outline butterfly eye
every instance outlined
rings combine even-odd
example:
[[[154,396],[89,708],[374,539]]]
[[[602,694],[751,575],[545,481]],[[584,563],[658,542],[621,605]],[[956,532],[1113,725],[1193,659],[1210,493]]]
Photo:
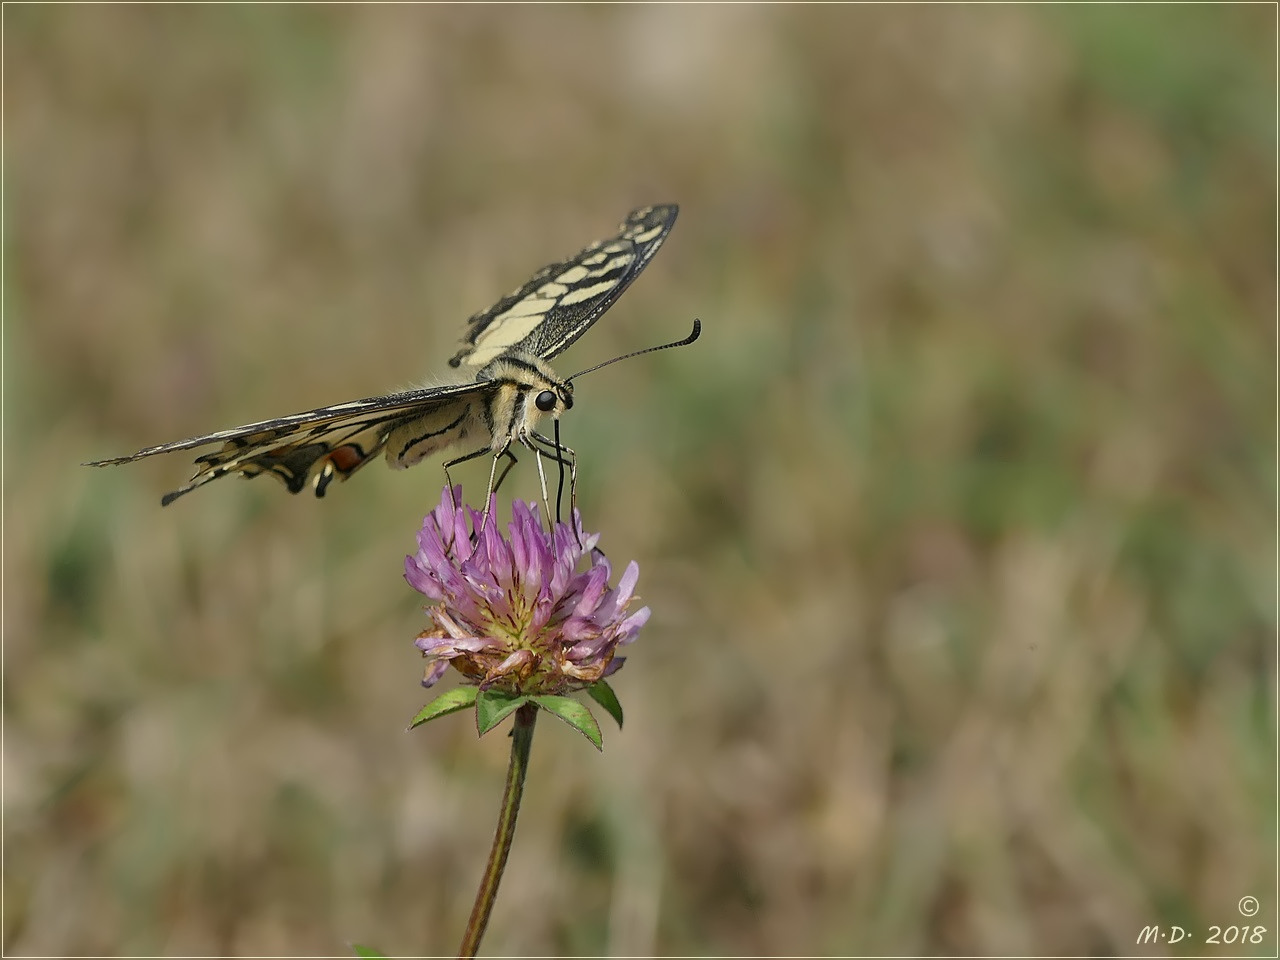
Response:
[[[544,390],[535,398],[535,404],[538,409],[543,412],[549,412],[553,410],[556,404],[556,396],[552,391]]]

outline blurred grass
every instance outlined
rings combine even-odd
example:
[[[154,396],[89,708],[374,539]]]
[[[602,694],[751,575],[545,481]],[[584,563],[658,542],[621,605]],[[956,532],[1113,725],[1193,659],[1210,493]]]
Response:
[[[612,557],[638,559],[653,620],[617,685],[629,718],[600,759],[552,724],[539,733],[516,847],[485,948],[495,954],[1126,954],[1147,923],[1193,928],[1239,923],[1238,898],[1260,898],[1264,956],[1276,952],[1275,13],[1263,7],[5,7],[5,951],[9,954],[336,954],[352,940],[402,954],[453,950],[489,843],[507,745],[459,721],[401,733],[423,698],[412,640],[422,621],[399,566],[442,479],[430,465],[402,475],[374,466],[318,504],[264,481],[219,484],[161,512],[157,498],[188,475],[182,456],[99,472],[75,464],[191,434],[399,387],[441,368],[467,315],[646,202],[679,201],[682,220],[645,276],[565,360],[562,372],[681,334],[700,315],[704,341],[583,379],[565,437],[582,455],[581,504]],[[519,470],[511,492],[532,495],[532,470]]]

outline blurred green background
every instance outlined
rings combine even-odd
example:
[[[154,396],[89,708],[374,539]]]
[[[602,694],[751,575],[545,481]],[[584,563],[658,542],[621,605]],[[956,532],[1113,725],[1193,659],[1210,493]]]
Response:
[[[1266,5],[1168,7],[5,7],[4,941],[5,954],[343,954],[352,940],[395,953],[448,953],[457,946],[491,836],[509,745],[458,716],[404,733],[419,706],[421,601],[401,579],[403,557],[443,481],[434,464],[395,474],[375,464],[319,502],[266,480],[219,482],[161,511],[158,498],[190,475],[187,454],[98,471],[80,461],[400,387],[443,369],[467,316],[649,202],[680,202],[680,222],[643,277],[564,359],[562,373],[705,326],[702,342],[584,378],[563,435],[582,457],[581,507],[616,563],[637,559],[652,619],[615,684],[628,716],[600,756],[563,724],[540,723],[520,829],[485,947],[491,954],[1276,953],[1275,9]],[[1205,946],[1209,925],[1263,924],[1261,944]],[[1178,946],[1134,944],[1145,925],[1181,924],[1196,938]],[[534,472],[524,463],[503,493],[532,496]],[[458,474],[474,495],[487,476],[483,460]]]

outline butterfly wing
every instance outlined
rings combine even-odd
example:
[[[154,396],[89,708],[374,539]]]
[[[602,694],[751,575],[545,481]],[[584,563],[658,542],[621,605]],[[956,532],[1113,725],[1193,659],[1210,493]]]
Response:
[[[277,477],[295,494],[311,484],[319,497],[334,478],[345,479],[383,450],[393,430],[418,421],[424,425],[415,440],[433,450],[450,445],[487,403],[493,386],[485,381],[427,388],[387,396],[348,402],[147,448],[132,455],[93,462],[88,466],[107,466],[221,442],[222,448],[196,458],[197,470],[188,484],[163,496],[162,505],[213,480],[234,472],[248,477],[267,472]]]
[[[546,361],[566,349],[600,317],[652,259],[676,220],[678,209],[674,204],[639,208],[627,216],[614,237],[594,243],[566,261],[548,265],[517,290],[469,320],[463,348],[450,360],[450,366],[469,368],[470,381],[339,404],[143,449],[132,455],[93,462],[89,466],[107,466],[221,442],[223,448],[196,458],[198,469],[188,484],[164,496],[163,505],[219,477],[236,472],[247,477],[270,472],[296,494],[310,484],[319,497],[334,478],[345,479],[389,445],[388,460],[394,466],[407,466],[464,438],[493,441],[493,403],[503,385],[480,369],[495,359],[523,352]],[[534,383],[510,384],[528,390],[546,375],[535,372]]]
[[[534,277],[487,310],[470,317],[463,347],[450,361],[450,365],[480,367],[505,354],[522,351],[546,359],[552,359],[574,342],[609,308],[652,259],[674,224],[679,208],[675,205],[658,205],[638,209],[627,215],[615,237],[593,243],[571,258],[544,267]]]

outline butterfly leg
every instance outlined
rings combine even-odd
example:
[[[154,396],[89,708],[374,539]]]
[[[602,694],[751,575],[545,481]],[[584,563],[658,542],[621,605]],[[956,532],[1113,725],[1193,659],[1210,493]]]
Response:
[[[500,454],[494,456],[496,470],[496,460],[501,456],[506,456],[509,461],[497,478],[496,482],[492,482],[492,475],[493,471],[491,469],[491,493],[496,493],[510,471],[519,461],[509,447]]]
[[[526,439],[524,443],[534,454],[540,485],[542,506],[547,529],[552,530],[554,525],[550,508],[545,474],[542,461],[542,451],[530,441]]]
[[[449,468],[457,466],[489,453],[492,448],[484,447],[444,463],[443,467],[446,477],[446,482],[451,493],[456,489],[452,481]],[[492,470],[491,473],[490,490],[494,489],[492,482]],[[460,507],[461,503],[455,501],[455,506]],[[488,499],[486,496],[486,514]]]
[[[494,455],[492,462],[488,489],[485,500],[484,512],[481,529],[483,530],[487,524],[494,495],[512,468],[518,461],[509,445],[500,452]],[[508,461],[501,473],[495,478],[498,461],[505,456]]]
[[[557,496],[557,521],[562,522],[560,507],[563,501],[564,471],[565,464],[569,466],[571,519],[576,533],[578,524],[572,519],[577,510],[576,498],[577,466],[576,451],[560,442],[531,431],[529,439],[538,443],[547,449],[543,451],[560,466],[560,475]]]
[[[514,454],[508,447],[493,456],[481,527],[479,531],[474,531],[472,535],[473,540],[477,538],[488,523],[493,496],[511,469],[518,461]],[[485,447],[449,461],[443,465],[449,490],[453,492],[455,488],[448,469],[477,458],[490,452],[491,448]],[[505,456],[509,461],[500,474],[497,474],[497,463]],[[461,506],[455,495],[455,506]]]

